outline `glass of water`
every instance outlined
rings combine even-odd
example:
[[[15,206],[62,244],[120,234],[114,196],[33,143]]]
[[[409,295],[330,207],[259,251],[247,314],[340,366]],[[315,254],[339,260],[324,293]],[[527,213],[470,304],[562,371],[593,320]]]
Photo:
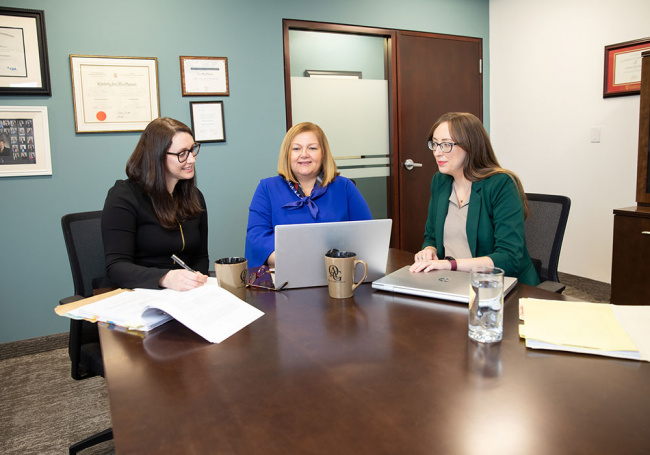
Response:
[[[501,341],[503,334],[503,297],[504,271],[500,268],[486,266],[473,268],[470,272],[469,328],[468,336],[472,339],[479,342],[489,343]]]

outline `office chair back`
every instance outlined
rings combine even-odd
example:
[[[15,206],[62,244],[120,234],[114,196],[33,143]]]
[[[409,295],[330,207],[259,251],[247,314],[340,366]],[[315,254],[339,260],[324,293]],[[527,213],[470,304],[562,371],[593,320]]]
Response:
[[[61,220],[65,243],[70,263],[74,286],[75,296],[64,299],[60,303],[65,303],[93,295],[93,282],[98,282],[106,275],[103,243],[101,232],[101,221],[102,211],[94,211],[64,215]],[[71,361],[71,375],[76,381],[99,375],[104,376],[103,362],[97,326],[87,321],[71,320],[70,325],[69,353]],[[73,455],[85,449],[113,438],[112,428],[100,432],[70,446],[68,454]]]
[[[528,251],[536,266],[542,282],[549,280],[559,282],[557,270],[563,238],[568,218],[571,203],[569,198],[565,196],[530,193],[526,193],[530,212],[525,224],[525,234]]]
[[[72,273],[75,295],[89,297],[93,295],[93,281],[104,277],[106,273],[104,258],[104,252],[101,231],[101,221],[102,211],[94,211],[69,214],[62,217],[62,227]]]
[[[60,303],[65,303],[93,295],[93,282],[102,278],[106,275],[103,245],[101,231],[101,221],[102,211],[94,211],[69,214],[62,217],[62,229],[70,263],[74,287],[75,296],[64,299]],[[103,364],[98,332],[96,325],[85,321],[71,320],[69,348],[72,369],[71,374],[73,378],[77,380],[103,374]]]

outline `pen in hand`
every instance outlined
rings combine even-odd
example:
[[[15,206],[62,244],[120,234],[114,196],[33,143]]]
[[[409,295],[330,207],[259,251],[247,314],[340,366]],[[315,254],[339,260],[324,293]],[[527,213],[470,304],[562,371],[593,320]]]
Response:
[[[179,258],[174,254],[171,257],[173,260],[175,262],[182,267],[187,270],[194,273],[198,273],[196,271],[191,268],[186,264]]]

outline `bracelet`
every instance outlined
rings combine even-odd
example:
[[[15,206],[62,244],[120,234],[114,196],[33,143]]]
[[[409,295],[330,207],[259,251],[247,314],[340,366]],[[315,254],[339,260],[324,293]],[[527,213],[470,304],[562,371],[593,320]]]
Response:
[[[449,261],[451,265],[451,269],[452,271],[456,271],[457,269],[457,262],[454,258],[450,256],[446,256],[445,259]]]

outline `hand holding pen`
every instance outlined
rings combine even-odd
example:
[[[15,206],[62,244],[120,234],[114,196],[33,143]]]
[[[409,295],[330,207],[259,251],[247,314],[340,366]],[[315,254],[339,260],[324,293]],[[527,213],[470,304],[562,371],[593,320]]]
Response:
[[[200,286],[204,285],[207,280],[207,276],[195,271],[191,268],[175,255],[170,256],[173,260],[184,269],[175,269],[171,270],[161,278],[159,285],[162,287],[182,291],[190,290]]]

